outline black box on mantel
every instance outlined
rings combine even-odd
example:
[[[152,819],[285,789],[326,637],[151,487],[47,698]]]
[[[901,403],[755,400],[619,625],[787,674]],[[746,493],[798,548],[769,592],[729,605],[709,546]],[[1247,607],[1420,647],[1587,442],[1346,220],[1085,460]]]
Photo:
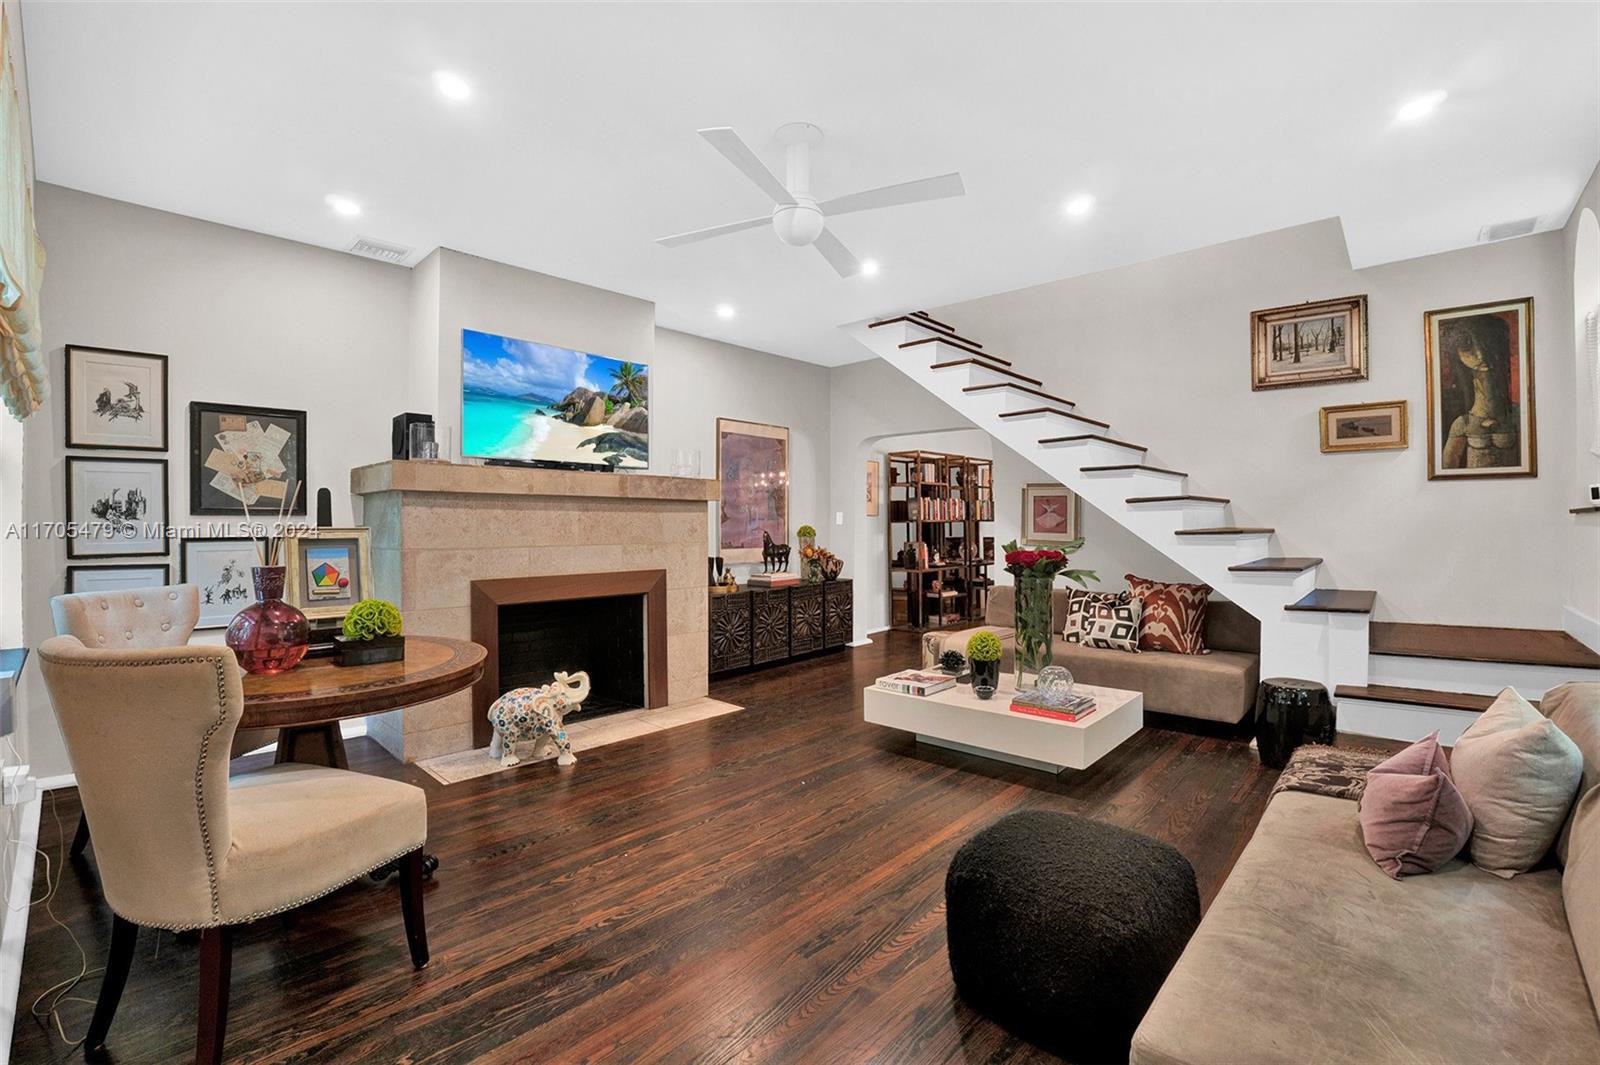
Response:
[[[434,420],[430,414],[404,413],[395,416],[393,420],[392,439],[392,459],[404,460],[409,458],[409,427],[413,424],[432,424]]]

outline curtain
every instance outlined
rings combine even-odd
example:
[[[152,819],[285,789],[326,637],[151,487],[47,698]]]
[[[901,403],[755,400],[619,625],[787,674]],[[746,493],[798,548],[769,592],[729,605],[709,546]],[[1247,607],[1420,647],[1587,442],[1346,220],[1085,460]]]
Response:
[[[44,268],[44,249],[36,234],[28,159],[30,154],[17,87],[9,27],[4,13],[0,13],[0,397],[16,420],[25,419],[42,405],[48,393],[37,307],[38,296]]]

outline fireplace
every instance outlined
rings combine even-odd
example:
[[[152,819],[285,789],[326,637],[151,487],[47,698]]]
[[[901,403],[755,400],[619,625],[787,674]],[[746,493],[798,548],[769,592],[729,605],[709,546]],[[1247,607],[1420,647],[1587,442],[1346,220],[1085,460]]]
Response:
[[[663,569],[471,581],[471,639],[490,650],[482,680],[473,689],[473,728],[475,745],[485,746],[491,737],[486,712],[496,697],[512,688],[548,684],[556,670],[589,672],[592,687],[580,718],[635,708],[665,706],[667,699],[666,573]]]

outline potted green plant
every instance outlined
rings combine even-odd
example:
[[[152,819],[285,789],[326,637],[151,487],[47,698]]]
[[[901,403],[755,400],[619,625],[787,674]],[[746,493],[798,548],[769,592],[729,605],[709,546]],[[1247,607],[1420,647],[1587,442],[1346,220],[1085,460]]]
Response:
[[[969,640],[967,646],[967,657],[970,663],[974,694],[981,699],[991,698],[998,686],[1002,652],[1001,640],[990,630],[979,630]]]
[[[816,528],[809,524],[803,524],[796,531],[797,538],[801,546],[802,550],[806,547],[814,547],[817,534]]]
[[[399,609],[390,602],[377,599],[365,599],[354,604],[344,618],[341,634],[333,638],[338,650],[338,664],[342,666],[365,665],[404,660],[403,620]]]

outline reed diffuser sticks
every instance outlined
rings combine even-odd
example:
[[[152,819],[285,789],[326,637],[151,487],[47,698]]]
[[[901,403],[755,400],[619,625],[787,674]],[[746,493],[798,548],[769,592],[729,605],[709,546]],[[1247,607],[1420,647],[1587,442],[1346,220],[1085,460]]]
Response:
[[[284,518],[291,514],[297,502],[303,482],[296,481],[292,492],[281,499],[276,518],[277,537],[268,534],[259,539],[255,535],[255,524],[241,490],[241,502],[243,506],[247,524],[247,532],[251,539],[261,566],[270,567],[281,565],[285,538],[283,531]]]

